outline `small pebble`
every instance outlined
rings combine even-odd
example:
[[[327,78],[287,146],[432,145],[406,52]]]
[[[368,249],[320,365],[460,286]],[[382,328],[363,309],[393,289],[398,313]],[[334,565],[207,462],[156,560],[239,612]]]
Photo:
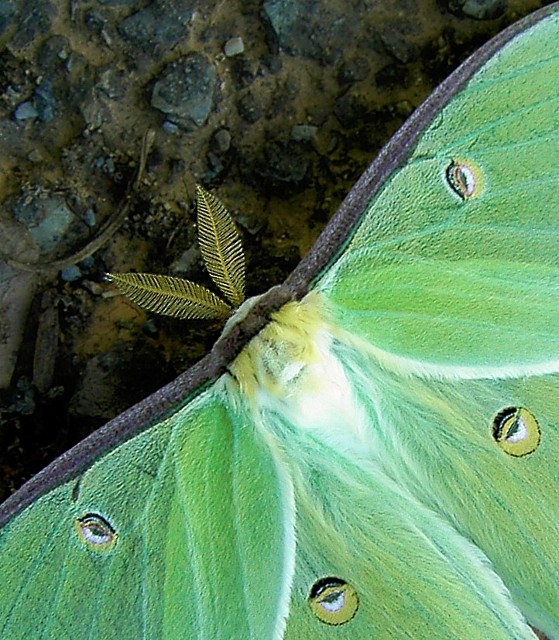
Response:
[[[179,127],[174,123],[168,120],[166,120],[162,125],[164,132],[170,135],[177,135],[179,132]]]
[[[31,101],[25,101],[17,106],[14,113],[16,119],[21,121],[33,119],[37,118],[39,114],[37,110]]]
[[[32,150],[28,155],[28,159],[32,162],[36,164],[42,162],[44,159],[42,155],[39,150]]]
[[[315,138],[318,129],[316,126],[308,125],[297,125],[292,128],[291,134],[291,138],[296,141],[309,141]]]
[[[83,220],[86,225],[91,228],[95,226],[96,224],[96,216],[94,210],[90,208],[89,208],[87,209],[86,209],[83,215]]]
[[[63,281],[68,282],[74,282],[78,280],[82,277],[82,273],[80,269],[77,265],[73,265],[60,270],[60,276]]]
[[[24,192],[20,200],[13,205],[12,209],[15,219],[24,224],[42,253],[47,253],[56,249],[63,240],[64,234],[68,231],[73,219],[73,213],[69,208],[65,200],[58,195],[51,195],[47,197],[28,194]]]
[[[165,114],[169,115],[168,119],[184,128],[191,130],[193,126],[201,127],[205,124],[213,108],[215,95],[217,88],[217,69],[203,54],[190,53],[167,66],[160,75],[153,87],[151,99],[152,106]]]
[[[231,143],[231,134],[227,129],[223,128],[217,131],[214,136],[214,140],[219,151],[224,152],[228,151],[230,147]]]
[[[238,109],[241,116],[246,122],[252,124],[258,121],[264,114],[264,110],[258,97],[251,93],[247,93],[239,102]]]
[[[506,6],[504,0],[466,0],[462,6],[462,12],[468,16],[480,20],[485,20],[494,19],[502,15]]]
[[[241,37],[233,37],[226,42],[224,46],[224,52],[226,57],[230,58],[238,55],[244,53],[244,43]]]
[[[52,85],[50,81],[45,80],[36,88],[35,93],[34,104],[38,113],[39,118],[44,122],[48,123],[54,119],[57,103],[53,90]]]

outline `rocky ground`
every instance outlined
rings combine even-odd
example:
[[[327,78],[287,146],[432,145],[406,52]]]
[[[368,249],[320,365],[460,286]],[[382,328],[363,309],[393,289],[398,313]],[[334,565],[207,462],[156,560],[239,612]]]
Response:
[[[134,270],[179,275],[209,285],[195,241],[193,187],[198,181],[223,200],[239,224],[248,256],[248,294],[256,294],[281,281],[304,255],[349,188],[391,134],[453,68],[493,34],[542,4],[533,0],[355,0],[351,2],[304,0],[194,2],[187,0],[0,0],[0,305],[0,497],[4,497],[55,456],[120,411],[177,375],[209,350],[221,327],[207,323],[175,321],[147,315],[117,294],[103,279],[104,272]],[[146,131],[155,131],[141,180],[134,183]]]

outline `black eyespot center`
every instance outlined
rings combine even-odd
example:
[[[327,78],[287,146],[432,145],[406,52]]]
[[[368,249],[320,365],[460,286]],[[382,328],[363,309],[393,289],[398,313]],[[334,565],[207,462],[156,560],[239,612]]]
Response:
[[[345,581],[339,579],[334,577],[326,577],[318,580],[312,585],[309,595],[310,598],[315,598],[319,596],[326,588],[331,587],[341,587],[346,584]]]

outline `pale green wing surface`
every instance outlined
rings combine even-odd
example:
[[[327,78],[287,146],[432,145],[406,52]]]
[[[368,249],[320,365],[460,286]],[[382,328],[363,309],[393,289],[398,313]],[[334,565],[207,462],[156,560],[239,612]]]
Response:
[[[339,325],[392,356],[405,369],[446,375],[445,367],[459,367],[477,374],[490,374],[497,370],[547,372],[559,368],[559,109],[559,15],[557,11],[516,36],[493,55],[454,96],[419,137],[406,162],[389,177],[368,205],[343,251],[315,283],[315,288],[326,296]]]
[[[337,349],[357,396],[370,416],[371,437],[377,444],[384,469],[399,485],[410,491],[421,503],[435,511],[485,553],[511,593],[516,604],[531,623],[552,638],[559,638],[559,555],[556,548],[559,535],[559,402],[559,376],[555,374],[499,380],[435,380],[409,376],[404,379],[375,365],[373,359],[353,349],[338,345]],[[499,427],[504,427],[503,437],[499,437]]]
[[[214,385],[167,419],[101,457],[80,477],[47,493],[9,522],[0,533],[0,637],[4,640],[120,639],[258,640],[281,637],[293,568],[293,503],[290,485],[267,448],[244,418],[222,402]]]
[[[535,638],[485,557],[473,544],[437,515],[391,481],[378,465],[354,462],[308,434],[294,429],[279,416],[265,415],[264,420],[296,455],[290,456],[297,508],[296,525],[297,543],[296,568],[285,640],[358,640],[421,639],[443,640],[454,638],[503,640]]]

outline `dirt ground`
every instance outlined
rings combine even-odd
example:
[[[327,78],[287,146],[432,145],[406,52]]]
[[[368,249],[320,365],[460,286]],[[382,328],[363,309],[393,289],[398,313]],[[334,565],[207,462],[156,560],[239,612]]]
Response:
[[[183,0],[0,1],[0,498],[4,497],[44,465],[101,424],[180,373],[207,352],[221,329],[216,324],[165,319],[144,313],[119,295],[102,279],[105,271],[143,271],[182,276],[211,286],[197,249],[193,201],[194,185],[199,182],[218,196],[233,214],[241,230],[248,261],[247,294],[258,294],[284,279],[310,247],[353,183],[396,129],[450,71],[493,34],[542,4],[531,0],[487,2],[483,0],[287,1],[251,1],[191,2]],[[142,177],[133,189],[143,138],[150,129],[155,132]]]

